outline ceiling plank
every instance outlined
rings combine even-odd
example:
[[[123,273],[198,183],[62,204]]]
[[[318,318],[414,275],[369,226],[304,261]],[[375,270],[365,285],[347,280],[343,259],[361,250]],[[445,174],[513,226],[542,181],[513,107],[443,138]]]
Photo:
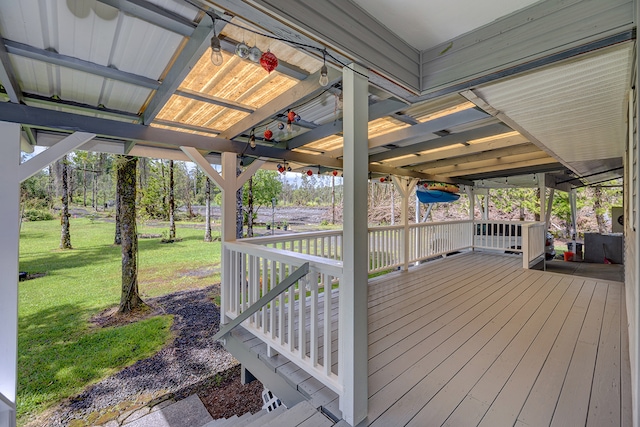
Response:
[[[153,121],[171,97],[206,50],[210,48],[210,39],[213,29],[213,23],[209,15],[205,15],[200,22],[168,72],[161,85],[143,112],[142,123],[148,125]],[[217,20],[215,27],[217,34],[223,29],[226,24],[224,21]]]
[[[473,108],[461,111],[452,114],[409,127],[390,133],[369,139],[369,148],[378,147],[391,144],[400,144],[404,145],[418,142],[422,142],[425,134],[429,134],[463,124],[483,119],[489,117],[486,113],[478,109]]]
[[[23,102],[23,96],[6,48],[2,38],[0,38],[0,81],[4,87],[7,94],[11,102],[15,103],[19,103]]]
[[[423,171],[451,166],[459,165],[488,160],[523,154],[536,153],[543,153],[538,147],[530,143],[499,148],[488,151],[474,153],[456,157],[451,157],[447,152],[442,152],[440,159],[422,162],[420,160],[422,156],[415,158],[419,161],[412,163],[411,169]],[[472,146],[463,148],[471,148]]]
[[[419,154],[414,158],[409,158],[389,161],[382,163],[396,167],[426,163],[436,161],[451,161],[455,163],[457,158],[474,154],[481,156],[485,154],[484,152],[494,152],[500,149],[519,146],[525,144],[529,144],[528,140],[520,135],[516,136],[458,147],[454,147],[423,154]]]
[[[258,109],[235,124],[220,134],[221,138],[232,139],[261,123],[263,121],[286,109],[293,104],[301,102],[305,99],[321,90],[326,89],[318,84],[320,73],[319,71],[278,96],[273,100],[263,107]],[[329,69],[328,74],[330,85],[334,83],[341,78],[342,74],[334,69]]]
[[[472,181],[463,179],[453,178],[441,175],[437,175],[400,168],[395,168],[382,165],[374,165],[370,164],[369,167],[370,172],[388,175],[406,176],[420,179],[447,183],[467,185],[473,185]]]
[[[504,169],[508,169],[527,166],[529,161],[533,165],[549,163],[557,163],[557,160],[550,157],[545,153],[540,151],[530,153],[513,155],[500,158],[493,158],[485,160],[475,161],[470,161],[463,163],[441,167],[431,168],[420,168],[419,171],[425,173],[439,174],[447,176],[455,176],[468,175],[482,171],[498,171]]]
[[[56,53],[52,51],[37,48],[21,43],[6,39],[4,41],[8,53],[39,61],[84,72],[119,81],[154,90],[160,86],[159,82],[153,79],[120,70],[114,68],[93,63],[73,57]]]
[[[291,139],[287,143],[288,149],[295,149],[326,137],[340,133],[343,129],[343,120],[337,120],[317,127],[313,130]],[[369,122],[388,115],[407,107],[407,104],[401,101],[393,99],[388,99],[369,106]],[[338,156],[327,153],[331,157],[338,157]]]
[[[193,22],[186,18],[147,1],[143,0],[97,0],[100,2],[116,8],[125,13],[157,26],[168,30],[186,37],[189,37],[193,32],[196,26]]]
[[[430,149],[439,148],[458,143],[464,143],[469,140],[478,139],[512,131],[512,129],[501,123],[495,123],[490,125],[471,130],[439,137],[432,133],[423,136],[422,141],[414,144],[375,154],[370,156],[370,161],[383,161],[387,159],[409,154],[413,154]]]

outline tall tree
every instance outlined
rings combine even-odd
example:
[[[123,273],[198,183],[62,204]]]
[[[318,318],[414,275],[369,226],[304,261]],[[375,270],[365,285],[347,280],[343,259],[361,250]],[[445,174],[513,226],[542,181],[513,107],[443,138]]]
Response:
[[[282,182],[279,178],[277,172],[264,170],[260,169],[243,187],[243,205],[248,206],[244,214],[248,227],[248,236],[253,236],[253,220],[261,207],[271,205],[272,198],[277,198],[282,190]]]
[[[211,225],[211,208],[210,210],[211,202],[211,183],[209,178],[207,176],[205,183],[205,231],[204,242],[212,242]]]
[[[121,221],[120,213],[121,207],[121,202],[120,198],[119,185],[116,184],[115,211],[115,228],[114,245],[122,245]]]
[[[247,188],[247,197],[248,201],[247,205],[247,237],[253,237],[253,223],[254,211],[253,206],[254,208],[253,199],[253,177],[248,179]]]
[[[60,249],[72,249],[70,233],[69,195],[68,180],[68,159],[66,154],[62,159],[61,164],[62,203],[61,220],[61,232]]]
[[[118,164],[117,173],[117,184],[120,197],[120,210],[122,241],[121,249],[122,259],[122,289],[119,309],[119,313],[127,313],[144,304],[139,295],[137,276],[138,268],[137,264],[138,242],[136,227],[136,174],[137,158],[130,156],[122,156]]]
[[[169,164],[169,239],[174,240],[176,237],[175,214],[175,193],[174,170],[174,161],[170,159]]]

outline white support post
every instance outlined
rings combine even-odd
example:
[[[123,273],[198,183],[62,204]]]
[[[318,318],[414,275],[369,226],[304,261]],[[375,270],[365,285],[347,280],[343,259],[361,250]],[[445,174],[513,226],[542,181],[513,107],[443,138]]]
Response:
[[[475,212],[475,197],[473,187],[468,186],[466,187],[466,191],[469,201],[469,219],[473,221],[474,220]]]
[[[487,189],[484,200],[484,207],[483,216],[483,220],[487,221],[489,218],[489,203],[490,193],[490,189]]]
[[[546,216],[546,190],[545,173],[537,173],[537,179],[539,187],[540,195],[540,219],[541,221],[545,220]]]
[[[569,193],[569,197],[571,214],[571,218],[573,231],[573,236],[572,234],[571,238],[573,240],[574,246],[575,251],[575,241],[577,238],[577,206],[576,199],[577,195],[575,189],[571,189]]]
[[[418,181],[417,179],[410,179],[402,177],[394,177],[392,179],[395,187],[400,193],[402,199],[401,210],[401,222],[403,226],[402,256],[403,264],[403,270],[408,270],[409,264],[409,241],[410,243],[409,234],[409,196],[411,192],[416,185]]]
[[[547,202],[547,206],[545,218],[546,227],[547,231],[550,227],[550,220],[553,202],[554,197],[555,193],[555,189],[551,186],[549,197]]]
[[[14,123],[0,122],[0,161],[3,173],[3,178],[0,182],[0,225],[0,269],[2,273],[0,280],[0,337],[2,344],[0,348],[0,394],[10,402],[4,404],[15,408],[17,387],[17,338],[18,310],[19,226],[20,198],[19,194],[20,158],[20,124]],[[9,415],[11,426],[15,421],[15,412]]]
[[[221,300],[220,306],[221,324],[226,324],[229,320],[225,314],[229,307],[228,294],[225,286],[232,274],[224,246],[224,242],[232,242],[236,240],[236,217],[237,213],[236,196],[236,192],[244,181],[239,180],[236,174],[237,168],[237,155],[234,153],[222,152],[222,176],[218,173],[197,149],[183,146],[181,149],[220,189],[222,193],[221,238],[223,245],[222,249]],[[252,169],[251,174],[246,175],[246,179],[265,162],[257,161],[256,165]]]
[[[339,334],[339,369],[343,384],[343,394],[340,399],[340,408],[344,418],[350,425],[355,426],[367,417],[368,405],[368,323],[367,300],[368,274],[368,221],[362,221],[362,210],[367,209],[368,149],[368,70],[355,64],[343,67],[344,124],[343,129],[344,142],[343,165],[345,173],[344,180],[343,280],[340,281]]]

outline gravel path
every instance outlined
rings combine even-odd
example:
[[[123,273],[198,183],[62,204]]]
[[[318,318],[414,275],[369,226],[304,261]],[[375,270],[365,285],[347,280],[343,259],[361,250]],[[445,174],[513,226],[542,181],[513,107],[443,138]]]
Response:
[[[139,361],[116,374],[90,387],[80,395],[76,396],[65,403],[49,417],[49,426],[65,426],[73,419],[84,418],[87,414],[105,409],[125,401],[140,401],[141,395],[152,399],[171,393],[177,401],[208,386],[212,377],[217,373],[227,370],[238,363],[221,345],[211,340],[219,325],[219,309],[208,296],[217,285],[200,290],[180,292],[146,301],[162,309],[165,313],[175,315],[172,330],[175,334],[175,340],[152,357]]]

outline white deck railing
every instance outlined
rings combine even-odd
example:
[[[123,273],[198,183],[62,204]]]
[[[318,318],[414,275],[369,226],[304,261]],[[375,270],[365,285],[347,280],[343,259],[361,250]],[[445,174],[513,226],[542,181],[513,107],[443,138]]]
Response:
[[[221,304],[222,315],[231,320],[239,316],[300,266],[309,262],[309,272],[260,309],[258,304],[253,308],[256,312],[241,324],[268,345],[268,354],[280,353],[342,397],[343,381],[338,363],[341,349],[347,347],[339,341],[332,341],[332,320],[340,317],[340,287],[344,286],[342,258],[342,230],[257,237],[224,244],[223,282]],[[529,268],[535,260],[544,255],[545,224],[501,221],[461,221],[413,224],[408,226],[408,245],[405,245],[405,226],[374,227],[369,229],[369,273],[393,269],[438,256],[473,248],[523,253],[523,268]]]
[[[527,269],[532,267],[534,265],[541,259],[545,260],[546,224],[543,222],[536,222],[534,223],[526,223],[522,225],[523,268]]]
[[[334,260],[342,260],[342,230],[330,230],[324,231],[265,236],[243,239],[242,242],[251,243],[282,250],[287,250],[292,252],[317,256]]]
[[[486,220],[461,220],[453,221],[420,223],[409,225],[409,250],[407,263],[413,263],[471,248],[519,253],[523,253],[523,266],[530,268],[532,262],[544,254],[544,244],[545,222],[521,222]],[[342,260],[342,229],[325,231],[256,237],[242,240],[244,242],[297,253],[317,256],[334,260]],[[368,237],[369,253],[369,274],[397,268],[406,264],[403,252],[404,244],[404,226],[394,226],[369,227]]]
[[[221,304],[224,315],[232,319],[238,316],[300,266],[309,262],[309,273],[245,321],[242,325],[268,345],[270,354],[273,350],[283,355],[338,394],[342,395],[342,379],[337,365],[341,345],[332,342],[332,310],[340,311],[339,292],[332,292],[332,287],[342,285],[342,262],[310,255],[245,242],[225,243],[225,270]]]
[[[410,235],[409,258],[409,262],[413,263],[438,256],[470,248],[473,246],[472,229],[473,225],[472,221],[451,221],[449,222],[437,222],[414,224],[410,225],[409,229]]]

